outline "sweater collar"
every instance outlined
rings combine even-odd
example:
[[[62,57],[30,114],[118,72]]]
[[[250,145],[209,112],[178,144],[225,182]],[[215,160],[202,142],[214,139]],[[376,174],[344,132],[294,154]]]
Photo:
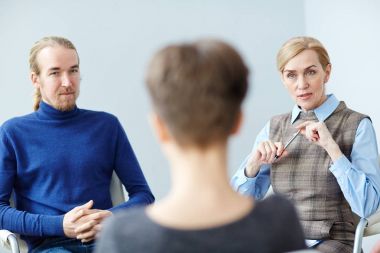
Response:
[[[72,110],[68,111],[63,111],[65,112],[56,109],[50,105],[42,101],[41,101],[39,105],[39,109],[36,112],[37,116],[41,119],[57,119],[57,120],[61,119],[61,120],[65,119],[69,119],[75,117],[79,112],[79,110],[77,106],[75,104],[75,106]]]

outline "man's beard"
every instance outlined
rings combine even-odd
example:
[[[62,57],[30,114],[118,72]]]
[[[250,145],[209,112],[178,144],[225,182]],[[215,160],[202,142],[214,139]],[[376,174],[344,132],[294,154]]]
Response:
[[[61,101],[59,98],[63,95],[58,95],[58,102],[54,107],[56,107],[54,108],[60,111],[65,112],[73,110],[76,106],[76,101],[79,95],[79,90],[73,95],[75,96],[74,100],[68,99]]]
[[[59,110],[60,111],[65,112],[70,111],[74,109],[76,105],[75,101],[74,103],[69,103],[71,104],[66,103],[62,103],[56,106],[55,109]]]

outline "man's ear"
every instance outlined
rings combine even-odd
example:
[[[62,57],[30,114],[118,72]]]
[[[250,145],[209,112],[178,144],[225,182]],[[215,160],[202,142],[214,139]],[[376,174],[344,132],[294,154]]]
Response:
[[[40,82],[39,77],[35,72],[31,72],[30,74],[30,78],[34,87],[37,89],[40,88]]]
[[[243,119],[243,113],[241,109],[240,110],[237,117],[235,121],[235,123],[231,131],[231,133],[232,135],[237,134],[240,130],[242,125]]]
[[[157,114],[153,112],[149,116],[149,120],[153,129],[153,130],[159,141],[159,142],[163,143],[169,141],[171,138],[171,136],[168,129],[165,124],[162,120]]]

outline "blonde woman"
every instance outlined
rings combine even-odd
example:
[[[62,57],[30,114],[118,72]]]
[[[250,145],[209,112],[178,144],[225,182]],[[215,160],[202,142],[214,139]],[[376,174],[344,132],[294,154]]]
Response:
[[[375,134],[370,118],[367,116],[349,109],[344,102],[340,101],[332,94],[326,94],[326,87],[332,68],[328,53],[324,47],[317,39],[310,37],[297,37],[289,40],[280,49],[277,56],[277,66],[282,81],[296,105],[290,112],[273,117],[265,126],[257,137],[252,151],[232,179],[232,183],[239,192],[261,199],[266,193],[271,183],[275,193],[282,193],[295,203],[299,214],[308,245],[324,252],[352,252],[357,215],[365,217],[375,212],[379,205],[380,197],[380,171],[378,165],[378,152]]]

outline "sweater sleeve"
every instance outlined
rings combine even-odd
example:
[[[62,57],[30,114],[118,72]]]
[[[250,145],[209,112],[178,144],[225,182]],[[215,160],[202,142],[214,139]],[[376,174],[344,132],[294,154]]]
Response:
[[[42,236],[59,236],[64,235],[62,223],[63,223],[63,216],[58,216],[34,214],[18,210],[10,206],[10,200],[12,192],[13,191],[17,176],[17,162],[15,153],[11,143],[3,127],[1,127],[0,130],[0,229],[6,229],[23,235]]]
[[[117,121],[118,126],[118,130],[117,143],[115,157],[115,169],[116,173],[125,187],[128,193],[129,200],[111,209],[111,212],[121,208],[125,208],[133,206],[142,205],[146,205],[150,204],[154,202],[154,197],[149,187],[145,178],[126,134],[119,121]]]

